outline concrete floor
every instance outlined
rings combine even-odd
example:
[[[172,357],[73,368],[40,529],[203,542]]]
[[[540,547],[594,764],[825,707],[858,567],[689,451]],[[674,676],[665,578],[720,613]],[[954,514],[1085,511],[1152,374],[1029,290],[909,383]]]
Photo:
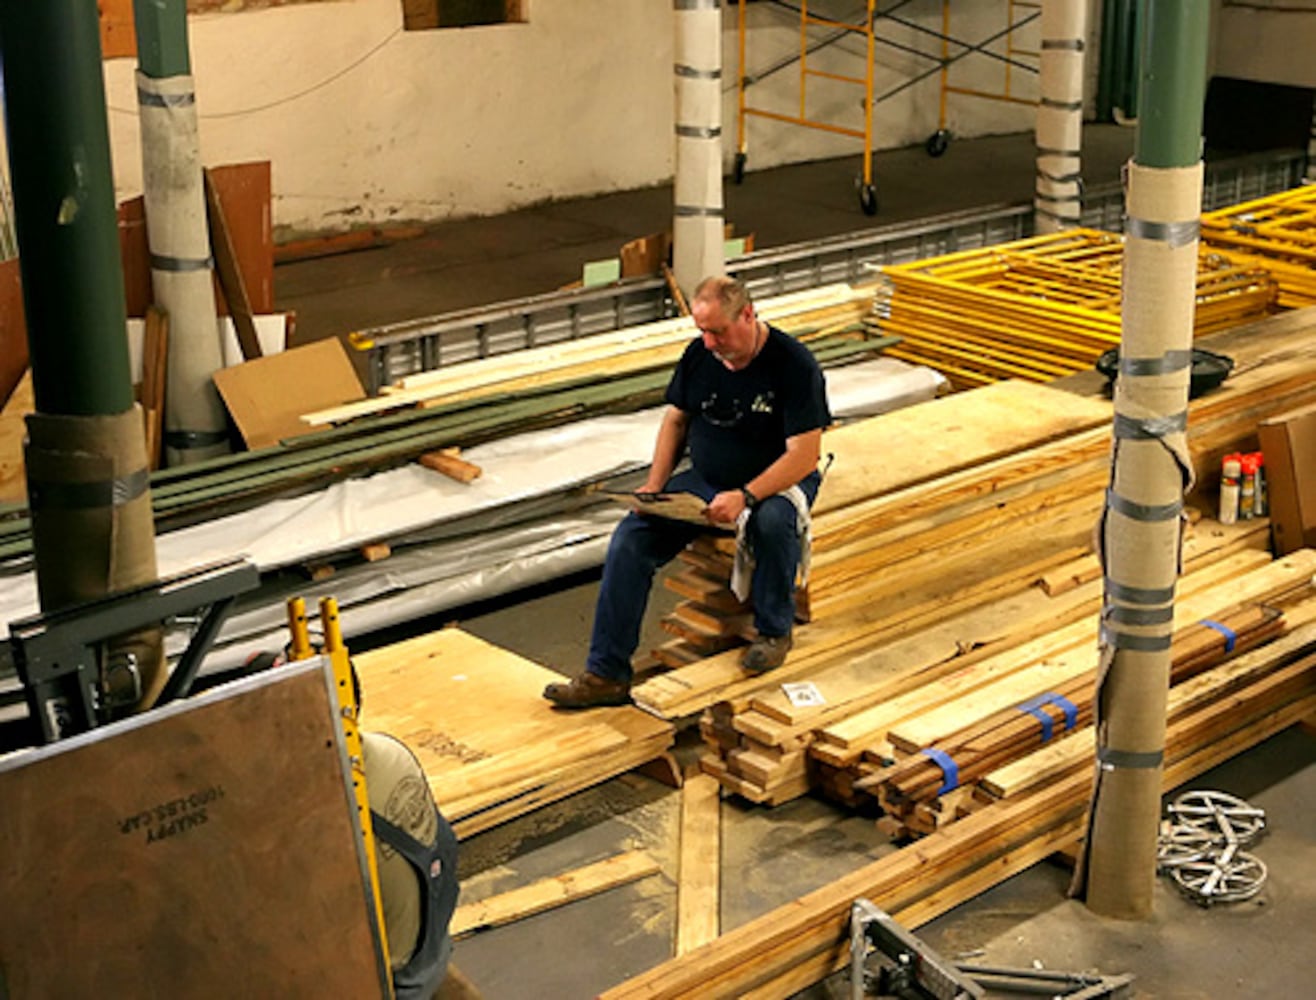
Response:
[[[1316,739],[1292,729],[1193,783],[1241,795],[1268,810],[1270,833],[1254,850],[1270,867],[1270,881],[1259,897],[1246,903],[1201,910],[1161,884],[1152,920],[1132,923],[1103,920],[1063,897],[1068,872],[1049,864],[1038,865],[933,922],[919,933],[948,956],[981,950],[974,962],[1137,974],[1137,996],[1160,998],[1308,997],[1316,980],[1316,950],[1310,945],[1316,907]],[[661,863],[662,875],[458,943],[454,959],[490,1000],[586,998],[669,957],[673,930],[679,795],[649,778],[630,774],[473,838],[462,845],[463,898],[472,900],[640,846]],[[548,204],[502,217],[451,223],[393,247],[283,266],[275,272],[279,307],[296,309],[304,340],[549,290],[575,280],[584,261],[611,256],[625,240],[666,227],[671,189],[654,189]],[[869,820],[807,796],[771,811],[729,798],[723,802],[722,927],[731,929],[891,850]],[[1027,201],[1032,185],[1031,135],[956,142],[942,159],[930,160],[920,148],[878,154],[873,163],[882,208],[872,224],[894,222],[963,208]],[[756,232],[760,248],[859,230],[872,223],[858,210],[854,186],[859,161],[850,158],[749,173],[742,187],[727,186],[727,218],[742,232]],[[455,620],[475,634],[571,674],[583,663],[597,580],[586,573],[528,594],[415,622],[409,631],[425,631]],[[1106,125],[1085,130],[1085,172],[1090,186],[1114,180],[1132,148],[1132,131]],[[844,983],[835,980],[806,992],[809,997],[848,997]],[[396,629],[386,636],[348,636],[357,649],[399,637]],[[695,732],[681,735],[680,755],[688,759],[698,750]],[[671,600],[656,589],[651,623]]]

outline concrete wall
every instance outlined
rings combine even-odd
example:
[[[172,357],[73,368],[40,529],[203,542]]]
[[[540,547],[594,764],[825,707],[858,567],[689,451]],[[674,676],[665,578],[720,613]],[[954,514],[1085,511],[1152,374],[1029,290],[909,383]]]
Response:
[[[1216,0],[1214,27],[1215,39],[1213,70],[1215,75],[1267,83],[1316,88],[1316,0],[1249,0],[1245,3]]]
[[[190,27],[204,162],[213,164],[263,158],[273,161],[275,225],[287,231],[328,230],[406,220],[433,220],[501,212],[540,201],[665,183],[672,173],[673,16],[670,0],[530,0],[528,24],[404,33],[400,0],[345,0],[192,16]],[[861,140],[759,119],[746,119],[750,169],[831,156],[855,155],[858,173]],[[874,147],[887,148],[922,142],[938,127],[939,81],[935,73],[874,106]],[[133,60],[114,60],[105,64],[117,185],[124,196],[141,190]],[[799,51],[798,18],[772,4],[748,4],[747,70],[754,75]],[[950,94],[946,123],[959,136],[1028,130],[1033,122],[1032,107]],[[862,130],[862,87],[816,78],[808,83],[808,115],[822,121]],[[939,56],[940,0],[912,0],[898,12],[923,30],[880,21],[879,38]],[[953,3],[950,35],[976,44],[1006,26],[1007,0]],[[885,43],[876,49],[874,93],[880,98],[937,63]],[[724,149],[728,164],[736,149],[736,5],[724,10]],[[800,68],[794,63],[745,91],[753,106],[798,113]],[[810,66],[833,73],[862,76],[866,63],[863,35],[853,35],[810,56]],[[951,68],[951,83],[999,93],[1006,79],[1002,63],[974,54]],[[1036,74],[1014,69],[1011,82],[1017,95],[1036,97]],[[854,16],[855,2],[813,0],[811,11]],[[1016,32],[1015,45],[1036,49],[1037,21]],[[825,38],[827,29],[810,29],[811,42]]]

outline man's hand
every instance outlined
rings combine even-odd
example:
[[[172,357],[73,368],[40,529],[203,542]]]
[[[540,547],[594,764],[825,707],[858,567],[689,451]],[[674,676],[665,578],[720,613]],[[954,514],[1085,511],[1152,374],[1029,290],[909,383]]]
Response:
[[[719,492],[709,503],[704,512],[705,517],[712,523],[726,525],[734,524],[742,511],[746,509],[746,502],[741,490]]]

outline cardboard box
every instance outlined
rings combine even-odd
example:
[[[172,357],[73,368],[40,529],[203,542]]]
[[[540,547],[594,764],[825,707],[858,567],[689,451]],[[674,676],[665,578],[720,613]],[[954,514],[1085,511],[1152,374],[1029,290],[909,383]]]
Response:
[[[1267,480],[1267,493],[1275,552],[1282,555],[1304,547],[1316,547],[1316,405],[1268,418],[1259,426],[1259,435],[1264,457]]]

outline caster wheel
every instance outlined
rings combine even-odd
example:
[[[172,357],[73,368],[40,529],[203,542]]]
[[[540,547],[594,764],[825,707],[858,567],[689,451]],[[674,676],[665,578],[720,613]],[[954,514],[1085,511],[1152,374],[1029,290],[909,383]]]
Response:
[[[737,152],[734,157],[733,170],[733,177],[734,183],[738,185],[742,183],[744,179],[747,160],[747,155],[743,152]]]
[[[948,149],[950,142],[950,132],[945,129],[940,129],[930,135],[925,144],[925,149],[929,156],[936,158],[942,156]]]
[[[861,208],[865,215],[870,216],[876,215],[878,208],[878,204],[875,185],[871,184],[861,184],[859,191],[859,200]]]

